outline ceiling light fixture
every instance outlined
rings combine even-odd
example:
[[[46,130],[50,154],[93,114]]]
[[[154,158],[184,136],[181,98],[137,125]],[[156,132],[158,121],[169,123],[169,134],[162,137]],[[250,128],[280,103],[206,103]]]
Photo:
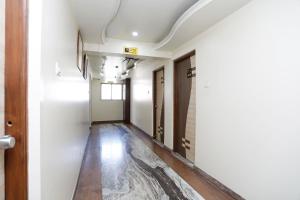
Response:
[[[138,32],[134,31],[132,32],[132,36],[136,37],[140,34]]]

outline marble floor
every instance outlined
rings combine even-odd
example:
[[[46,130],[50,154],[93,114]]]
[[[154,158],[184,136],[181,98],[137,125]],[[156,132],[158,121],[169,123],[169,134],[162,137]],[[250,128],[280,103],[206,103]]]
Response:
[[[213,199],[229,200],[233,199],[208,183],[200,176],[170,153],[154,142],[134,127],[130,125],[118,124],[102,124],[93,126],[89,139],[76,191],[74,195],[74,200],[166,200],[194,200]]]
[[[102,129],[104,135],[101,142],[102,185],[102,194],[104,200],[166,200],[170,199],[175,200],[200,200],[204,199],[175,172],[152,151],[136,136],[126,126],[119,124],[112,125],[105,125]],[[114,137],[110,135],[112,132],[116,133]],[[104,137],[106,133],[108,137]]]

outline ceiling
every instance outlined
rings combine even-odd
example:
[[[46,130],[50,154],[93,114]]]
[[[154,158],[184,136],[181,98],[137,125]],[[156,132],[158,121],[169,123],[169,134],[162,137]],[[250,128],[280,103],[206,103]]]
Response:
[[[110,25],[107,30],[107,36],[113,38],[126,40],[130,40],[142,42],[149,42],[154,43],[158,42],[164,38],[168,33],[177,19],[190,7],[198,0],[122,0],[120,8],[118,13],[115,18]],[[130,34],[134,31],[138,31],[139,35],[138,37],[134,37]]]
[[[93,57],[89,52],[90,63],[92,67],[93,77],[102,80],[115,80],[124,69],[124,56],[114,57],[121,53],[122,47],[132,45],[139,48],[139,56],[148,57],[153,57],[153,52],[164,57],[166,52],[170,52],[212,26],[225,17],[229,15],[252,0],[153,0],[69,0],[80,29],[84,42],[92,43],[86,51],[96,53]],[[134,31],[139,33],[138,37],[131,36]]]
[[[89,55],[89,66],[91,67],[92,73],[93,78],[101,79],[101,77],[102,67],[103,67],[105,63],[105,59],[102,59],[104,58],[98,55]]]
[[[147,42],[156,43],[163,39],[169,32],[173,25],[180,16],[198,0],[128,0],[70,0],[73,11],[79,25],[84,41],[91,43],[103,43],[104,41],[103,35],[109,38],[142,42]],[[137,31],[139,34],[138,38],[131,35],[133,31]]]
[[[107,23],[111,18],[113,12],[118,3],[114,0],[70,0],[71,5],[73,12],[75,16],[81,32],[84,41],[92,43],[98,43],[102,42],[101,39],[101,34]]]
[[[186,42],[190,40],[198,35],[203,32],[207,30],[212,26],[224,18],[240,8],[250,2],[252,0],[200,0],[187,10],[176,22],[167,36],[157,44],[155,48],[156,50],[171,51],[178,48]]]
[[[124,74],[123,73],[127,72],[135,66],[134,63],[137,63],[141,61],[140,59],[136,59],[120,56],[114,56],[94,55],[89,55],[89,62],[91,67],[92,73],[92,78],[101,80],[105,82],[117,82],[121,80]],[[128,67],[131,66],[131,68]]]

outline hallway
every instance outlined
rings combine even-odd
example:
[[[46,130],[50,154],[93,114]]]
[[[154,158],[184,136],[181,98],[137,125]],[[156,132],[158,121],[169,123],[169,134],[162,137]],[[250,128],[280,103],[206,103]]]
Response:
[[[141,199],[150,200],[163,200],[168,199],[177,200],[201,200],[205,199],[210,200],[228,200],[233,198],[220,191],[204,179],[193,169],[175,157],[170,152],[163,148],[139,130],[133,126],[120,123],[115,124],[102,124],[93,126],[87,147],[74,200],[94,199],[113,200],[137,200]]]
[[[0,0],[0,200],[214,200],[300,200],[300,58],[300,0],[99,0]]]

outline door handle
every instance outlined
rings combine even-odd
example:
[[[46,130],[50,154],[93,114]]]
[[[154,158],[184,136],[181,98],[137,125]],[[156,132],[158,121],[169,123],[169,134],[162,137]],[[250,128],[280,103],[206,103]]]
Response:
[[[3,149],[4,150],[13,148],[15,145],[15,138],[9,135],[5,135],[5,136],[0,137],[0,149]]]

